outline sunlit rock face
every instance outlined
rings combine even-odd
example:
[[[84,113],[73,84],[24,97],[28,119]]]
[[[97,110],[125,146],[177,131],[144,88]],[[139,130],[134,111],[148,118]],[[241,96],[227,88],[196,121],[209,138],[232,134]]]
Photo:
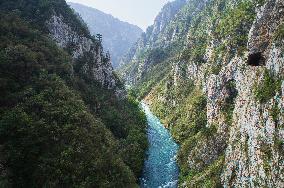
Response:
[[[159,79],[153,78],[157,83],[149,88],[149,93],[146,97],[153,111],[161,116],[163,122],[167,122],[173,136],[183,136],[187,134],[189,138],[182,138],[180,155],[178,155],[179,162],[186,171],[181,173],[182,177],[179,183],[180,187],[190,187],[215,186],[220,185],[224,187],[284,187],[284,154],[283,150],[284,132],[284,50],[283,32],[282,37],[277,37],[284,22],[284,2],[280,0],[257,1],[253,0],[243,1],[238,0],[226,1],[211,0],[202,2],[195,11],[185,11],[192,20],[168,26],[172,28],[183,23],[187,26],[186,38],[181,38],[180,43],[186,41],[182,49],[177,48],[177,52],[162,63],[160,67],[150,63],[148,56],[140,61],[135,58],[136,66],[135,73],[130,75],[135,87],[145,89],[146,85],[140,86],[139,80],[149,80],[150,74],[162,72],[166,65],[170,65],[165,75],[160,75]],[[210,132],[210,137],[202,132],[205,128],[201,128],[195,135],[191,136],[192,126],[189,120],[193,116],[190,112],[192,106],[190,97],[194,98],[191,90],[187,90],[188,94],[175,92],[187,89],[185,83],[193,83],[194,91],[198,89],[206,98],[206,128],[216,127],[216,131]],[[212,179],[216,169],[220,171],[219,180]],[[238,22],[238,16],[244,18],[237,27],[232,29],[234,24]],[[191,7],[196,1],[188,1],[187,7]],[[164,32],[160,32],[156,38],[165,37]],[[164,43],[161,48],[167,49],[168,44]],[[167,116],[176,115],[170,118],[162,114],[167,112]],[[226,17],[229,11],[233,12],[230,16]],[[235,21],[229,20],[236,15]],[[231,34],[225,33],[232,28]],[[204,46],[199,45],[206,40]],[[221,35],[217,35],[221,30]]]
[[[261,7],[258,8],[257,17],[250,30],[248,48],[250,52],[240,56],[236,55],[227,65],[223,67],[218,75],[209,76],[204,87],[208,97],[207,112],[209,126],[215,123],[219,124],[219,131],[223,133],[219,139],[228,144],[225,150],[225,158],[224,169],[222,175],[222,183],[224,187],[283,187],[284,183],[284,179],[283,144],[278,145],[284,140],[284,130],[283,126],[284,122],[284,110],[283,106],[284,102],[283,83],[282,79],[282,92],[278,92],[271,100],[261,105],[255,98],[255,84],[263,82],[265,69],[267,69],[274,73],[274,77],[279,78],[284,75],[283,41],[276,45],[273,41],[273,35],[284,18],[283,12],[284,10],[283,1],[271,0]],[[238,94],[235,103],[232,126],[225,128],[227,125],[223,123],[224,121],[220,111],[220,102],[226,98],[226,91],[224,87],[229,80],[235,81]],[[262,52],[264,63],[253,66],[247,64],[249,53],[252,54],[258,52]],[[199,72],[197,66],[190,65],[188,68],[189,77],[195,79],[202,78],[202,72],[199,77],[195,74]],[[279,109],[278,114],[273,114],[275,107]],[[211,152],[203,152],[209,155]]]
[[[178,20],[178,15],[182,9],[185,9],[187,4],[188,0],[175,0],[177,1],[170,2],[165,5],[155,19],[154,24],[147,28],[146,32],[141,35],[140,39],[136,43],[121,60],[122,69],[123,69],[122,73],[126,80],[130,84],[139,82],[145,73],[147,73],[149,69],[151,69],[153,65],[157,63],[157,58],[149,58],[143,59],[143,54],[147,53],[147,51],[153,49],[157,49],[162,46],[170,46],[172,42],[176,41],[178,37],[186,37],[186,31],[174,26],[170,28],[170,25]],[[207,0],[202,0],[197,3],[195,7],[198,11],[198,8],[204,6],[204,2]],[[163,56],[167,56],[166,52]]]
[[[228,147],[226,151],[226,161],[223,176],[224,186],[229,187],[234,185],[238,187],[244,186],[257,187],[283,187],[284,179],[283,174],[284,170],[283,153],[283,144],[278,144],[284,140],[283,133],[284,110],[283,105],[284,95],[283,91],[278,93],[270,100],[261,105],[254,97],[254,87],[255,81],[259,83],[263,82],[264,70],[267,69],[274,73],[274,77],[276,78],[284,75],[284,67],[283,48],[283,43],[279,45],[274,44],[272,37],[279,25],[283,22],[284,16],[283,12],[284,10],[283,1],[271,0],[261,7],[257,13],[257,17],[250,31],[248,48],[252,54],[257,51],[262,52],[265,59],[263,66],[252,66],[246,65],[244,69],[237,69],[236,79],[237,87],[239,94],[237,98],[235,106],[233,127],[231,126]],[[279,113],[273,114],[275,107],[279,109]],[[245,64],[245,60],[241,60],[238,64]]]
[[[92,35],[102,34],[103,38],[102,43],[105,51],[109,51],[111,55],[111,61],[114,68],[118,68],[119,66],[120,60],[123,56],[136,42],[143,32],[139,27],[119,20],[110,15],[93,8],[83,5],[77,3],[67,2],[82,18],[88,26]]]
[[[72,29],[68,24],[64,23],[62,15],[53,15],[50,20],[46,22],[47,27],[50,33],[51,38],[61,47],[69,50],[76,64],[78,59],[82,59],[88,56],[88,61],[83,65],[82,70],[83,73],[90,76],[91,78],[100,83],[105,87],[109,89],[115,89],[117,85],[117,80],[113,73],[113,68],[109,60],[104,54],[101,44],[97,41],[87,36],[81,35]]]
[[[263,82],[265,69],[269,70],[275,74],[274,77],[283,77],[284,73],[283,42],[277,45],[273,41],[272,37],[278,27],[283,21],[284,17],[283,12],[283,1],[272,0],[267,2],[264,6],[258,8],[257,17],[252,26],[249,36],[249,41],[248,45],[249,53],[263,52],[264,63],[257,66],[252,66],[247,64],[248,52],[242,56],[236,55],[227,65],[223,66],[219,74],[209,76],[203,85],[208,97],[207,110],[208,126],[215,123],[219,124],[219,131],[224,133],[218,138],[226,144],[224,169],[222,175],[222,182],[225,187],[283,187],[284,179],[283,174],[284,170],[283,153],[283,144],[278,145],[283,141],[284,137],[283,133],[284,109],[283,79],[282,82],[282,92],[278,93],[270,100],[264,104],[260,104],[255,98],[254,90],[256,81],[258,83]],[[226,92],[225,85],[230,79],[235,81],[238,94],[236,99],[232,125],[227,127],[220,111],[220,102],[226,98]],[[193,64],[188,66],[188,76],[193,79],[199,82],[202,77],[202,71]],[[273,110],[276,105],[279,110],[277,114],[273,114]],[[210,155],[210,149],[202,154]],[[191,158],[189,155],[189,165],[191,165]]]
[[[185,4],[187,0],[177,0],[164,6],[162,10],[161,10],[159,14],[155,19],[154,23],[151,29],[152,29],[152,31],[148,33],[150,41],[154,42],[156,41],[159,34],[164,31],[167,26],[167,25],[174,17],[178,12]],[[149,29],[148,31],[150,31]]]

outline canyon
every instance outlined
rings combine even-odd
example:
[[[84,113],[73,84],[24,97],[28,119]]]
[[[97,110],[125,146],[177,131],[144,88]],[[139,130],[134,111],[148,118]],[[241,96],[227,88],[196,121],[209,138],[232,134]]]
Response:
[[[284,0],[176,0],[168,2],[162,9],[150,27],[142,34],[139,28],[119,21],[108,15],[110,25],[119,22],[123,33],[115,33],[112,28],[102,37],[95,34],[104,28],[84,14],[85,9],[78,14],[74,5],[70,6],[63,0],[14,0],[0,2],[0,173],[0,187],[154,187],[214,188],[245,187],[284,187]],[[122,52],[108,46],[102,41],[107,41],[113,44],[125,43]],[[124,39],[127,34],[126,43],[116,39]]]

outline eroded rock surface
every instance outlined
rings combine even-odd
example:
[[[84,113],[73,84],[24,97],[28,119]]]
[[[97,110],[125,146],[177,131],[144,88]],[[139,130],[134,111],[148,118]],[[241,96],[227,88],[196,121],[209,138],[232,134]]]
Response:
[[[105,87],[109,89],[115,89],[117,85],[117,80],[114,75],[112,66],[109,59],[104,55],[102,47],[100,42],[90,37],[85,36],[79,34],[71,28],[68,24],[64,23],[64,21],[61,15],[53,15],[50,20],[48,20],[46,24],[50,33],[51,38],[61,47],[69,50],[76,64],[78,59],[82,59],[88,56],[88,61],[83,66],[82,71],[86,74],[91,76],[95,80],[102,84]]]

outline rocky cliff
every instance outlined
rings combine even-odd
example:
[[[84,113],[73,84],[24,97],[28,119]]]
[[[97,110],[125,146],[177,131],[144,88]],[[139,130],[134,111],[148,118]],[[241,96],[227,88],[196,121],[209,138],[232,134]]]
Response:
[[[151,106],[152,110],[159,116],[171,131],[173,136],[181,145],[178,160],[181,170],[179,187],[284,187],[283,169],[284,145],[283,125],[284,113],[283,102],[284,76],[283,41],[284,8],[282,0],[268,0],[264,1],[246,0],[229,1],[225,0],[212,0],[200,2],[192,0],[187,2],[185,6],[176,14],[175,19],[182,12],[188,19],[172,24],[186,29],[184,46],[165,59],[156,61],[151,53],[156,53],[150,44],[150,52],[139,59],[131,60],[139,63],[138,70],[143,70],[143,75],[131,74],[130,81],[140,97],[147,101]],[[167,49],[169,45],[162,45],[162,50]],[[124,73],[132,69],[128,67]],[[197,2],[199,6],[192,6]]]
[[[91,8],[80,4],[74,3],[68,3],[82,18],[87,24],[89,28],[92,35],[101,34],[103,35],[103,44],[105,51],[110,51],[111,57],[112,65],[116,68],[120,66],[120,61],[122,57],[128,50],[139,38],[143,31],[137,26],[119,20],[108,14],[102,12],[94,8]]]
[[[196,1],[176,0],[165,5],[159,14],[156,18],[153,25],[147,28],[147,30],[137,42],[129,51],[124,57],[121,64],[125,66],[120,67],[119,73],[122,74],[125,79],[128,83],[142,84],[148,82],[149,80],[145,81],[145,77],[144,74],[148,74],[150,70],[162,62],[167,60],[179,53],[183,49],[186,44],[186,36],[188,32],[189,27],[192,20],[193,16],[203,9],[207,1],[205,0],[200,1]],[[167,64],[163,66],[168,68]]]
[[[284,19],[284,1],[275,1],[267,1],[263,6],[259,6],[256,10],[256,17],[248,35],[248,53],[240,57],[236,57],[228,64],[236,64],[240,66],[232,69],[225,67],[223,71],[219,74],[219,79],[235,79],[238,93],[235,103],[235,108],[233,114],[232,126],[229,130],[228,146],[226,149],[224,170],[222,176],[223,185],[227,187],[234,185],[238,187],[244,186],[257,187],[284,187],[284,165],[283,161],[284,155],[283,151],[284,147],[283,143],[284,139],[283,131],[284,119],[284,92],[283,94],[284,78],[283,38],[279,37]],[[208,108],[209,115],[215,109]],[[212,87],[209,86],[209,92]],[[226,75],[224,71],[227,71]]]
[[[101,45],[99,42],[92,38],[81,35],[74,31],[68,24],[64,23],[62,15],[55,13],[48,21],[47,19],[46,25],[49,31],[51,38],[57,43],[59,47],[68,49],[75,61],[87,55],[91,56],[92,62],[85,62],[85,65],[82,65],[82,70],[81,70],[84,74],[89,75],[95,80],[101,83],[101,84],[109,89],[113,89],[117,86],[117,81],[113,73],[113,68],[110,62],[110,59],[107,58],[104,53]]]

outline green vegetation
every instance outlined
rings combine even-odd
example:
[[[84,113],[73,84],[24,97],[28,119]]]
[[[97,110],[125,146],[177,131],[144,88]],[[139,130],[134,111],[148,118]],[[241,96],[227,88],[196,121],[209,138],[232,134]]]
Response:
[[[135,91],[139,99],[143,99],[157,83],[158,83],[165,77],[169,74],[170,66],[170,65],[169,61],[165,61],[165,62],[157,64],[146,74],[143,77],[133,88]]]
[[[18,12],[19,16],[27,21],[32,21],[33,27],[38,29],[47,32],[45,22],[50,19],[52,15],[57,14],[58,16],[61,15],[65,23],[68,23],[74,31],[81,35],[89,36],[90,38],[90,33],[88,29],[86,24],[81,20],[83,19],[78,19],[78,15],[74,13],[74,11],[68,6],[64,0],[24,0],[26,1],[20,0],[14,0],[10,1],[0,1],[0,11],[5,12]]]
[[[274,142],[276,150],[278,151],[281,156],[283,156],[284,154],[284,140],[280,138],[276,137],[278,136],[276,134],[275,137]],[[282,126],[283,128],[283,125]]]
[[[31,1],[8,1],[0,3],[0,91],[0,176],[0,187],[136,187],[138,178],[142,170],[147,144],[145,115],[141,112],[136,101],[131,97],[119,100],[115,95],[115,90],[107,90],[88,75],[84,74],[82,70],[84,63],[96,64],[94,59],[90,59],[87,53],[75,63],[68,53],[59,47],[46,35],[46,30],[38,23],[48,18],[47,10],[54,10],[63,15],[67,24],[71,18],[70,26],[79,27],[75,30],[83,35],[85,30],[73,14],[64,1]],[[35,16],[35,10],[39,11],[40,17]],[[6,12],[14,9],[19,9],[11,13]],[[44,4],[42,10],[40,4]]]
[[[198,173],[191,173],[190,176],[188,176],[186,180],[187,182],[191,182],[190,185],[194,186],[192,187],[196,187],[213,188],[211,187],[221,188],[222,186],[220,178],[224,164],[225,157],[226,156],[222,155],[204,170],[202,172]]]
[[[278,106],[278,103],[276,103],[272,106],[271,113],[270,111],[273,120],[277,126],[278,123],[278,117],[280,113],[281,115],[281,111]]]
[[[273,155],[272,150],[272,148],[270,144],[264,143],[263,142],[261,149],[263,161],[263,167],[267,176],[269,176],[271,173],[271,164]]]
[[[181,108],[186,108],[185,103],[181,103],[179,102],[183,102],[194,87],[193,82],[190,80],[184,80],[184,82],[180,82],[178,86],[174,86],[173,82],[174,82],[173,78],[171,77],[167,77],[169,78],[163,80],[155,89],[153,94],[155,98],[152,99],[153,103],[152,106],[152,110],[162,119],[164,124],[168,125],[170,127],[175,124],[178,119],[176,117],[184,110]],[[157,98],[159,95],[164,97],[165,100],[158,100]],[[175,96],[180,96],[178,97]]]
[[[274,35],[274,39],[276,42],[277,43],[281,43],[281,42],[284,38],[284,24],[281,24],[278,28]]]
[[[222,68],[222,65],[220,64],[215,64],[213,65],[212,65],[210,70],[210,74],[218,75],[220,72]]]
[[[266,0],[253,0],[254,5],[257,6],[262,6],[268,1]]]
[[[230,125],[232,125],[233,113],[235,106],[235,99],[237,96],[236,84],[234,80],[231,80],[227,82],[225,86],[227,93],[227,95],[224,102],[223,102],[221,110],[225,117],[226,122]]]
[[[16,187],[55,187],[59,186],[68,187],[89,187],[96,185],[101,187],[108,186],[122,186],[126,184],[135,184],[135,179],[130,169],[125,165],[120,157],[116,152],[116,142],[110,133],[99,120],[95,119],[88,110],[81,99],[70,90],[59,77],[43,73],[38,77],[34,77],[30,84],[22,91],[25,95],[22,101],[15,106],[4,111],[1,115],[0,126],[2,150],[4,154],[5,165],[9,171],[7,178],[11,186]],[[121,177],[121,182],[115,178]]]
[[[248,38],[248,33],[253,21],[255,17],[255,10],[254,12],[255,7],[253,2],[249,0],[244,0],[246,1],[241,1],[237,6],[232,8],[228,10],[223,14],[222,13],[221,18],[217,26],[215,31],[218,37],[221,38],[225,39],[227,45],[229,45],[230,49],[234,49],[237,48],[236,50],[237,52],[241,52],[245,50]]]
[[[171,123],[176,125],[177,126],[173,126],[172,131],[173,137],[178,141],[182,143],[183,142],[188,138],[196,134],[200,131],[204,129],[207,123],[207,112],[206,114],[207,106],[207,100],[205,96],[201,94],[201,91],[197,90],[193,91],[192,95],[190,95],[185,103],[177,113],[179,113],[180,118],[176,120],[176,122]],[[187,110],[188,112],[184,114]]]
[[[261,103],[265,103],[267,102],[275,96],[277,92],[281,92],[281,79],[277,79],[269,70],[265,69],[263,77],[263,81],[258,85],[259,84],[255,84],[254,92],[256,100],[260,102]]]

